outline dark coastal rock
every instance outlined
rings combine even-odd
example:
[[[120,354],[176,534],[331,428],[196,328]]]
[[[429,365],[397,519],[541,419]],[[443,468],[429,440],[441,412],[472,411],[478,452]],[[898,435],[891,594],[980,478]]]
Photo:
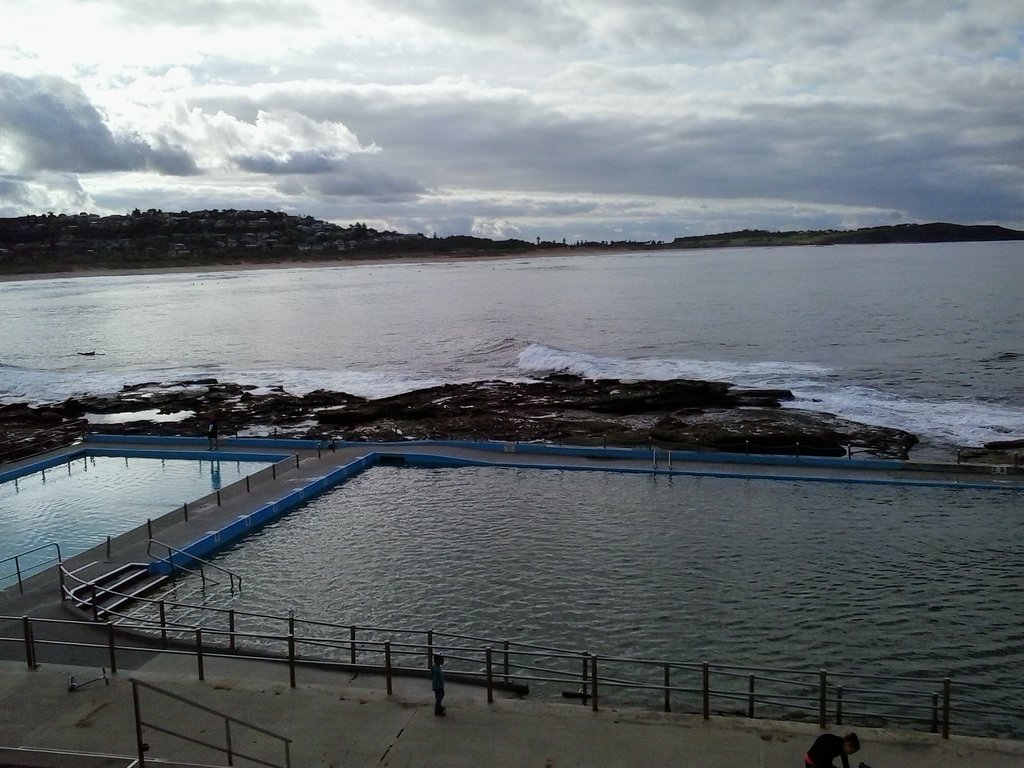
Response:
[[[1012,440],[1003,440],[986,442],[983,447],[990,450],[1014,450],[1024,448],[1024,439],[1016,439]]]
[[[107,429],[130,433],[204,435],[207,415],[216,412],[224,435],[239,432],[353,440],[478,439],[628,446],[646,445],[670,448],[769,453],[843,455],[850,444],[865,452],[881,456],[903,456],[917,440],[906,432],[857,424],[827,414],[781,408],[793,395],[785,390],[741,390],[723,382],[690,381],[588,380],[566,374],[531,382],[484,381],[441,385],[374,400],[320,389],[304,395],[292,395],[279,388],[257,391],[253,387],[207,379],[129,387],[116,394],[76,398],[42,409],[16,404],[0,408],[0,422],[8,429],[36,430],[52,424],[75,424],[84,429],[83,414],[152,412],[187,414],[181,421],[130,420]]]

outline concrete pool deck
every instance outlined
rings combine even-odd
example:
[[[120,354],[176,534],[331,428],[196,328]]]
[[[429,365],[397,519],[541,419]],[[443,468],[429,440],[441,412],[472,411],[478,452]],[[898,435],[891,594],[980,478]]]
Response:
[[[790,768],[801,764],[803,753],[821,731],[813,724],[719,717],[706,721],[695,715],[608,708],[595,713],[585,706],[498,698],[489,705],[481,688],[446,685],[447,717],[434,717],[428,680],[396,678],[392,696],[375,676],[302,671],[297,686],[291,689],[282,667],[251,661],[209,659],[205,683],[196,680],[189,659],[159,654],[136,669],[68,691],[69,674],[82,681],[99,672],[98,668],[49,664],[30,671],[22,664],[0,661],[0,699],[5,713],[0,730],[0,764],[95,768],[131,765],[126,759],[78,760],[64,754],[52,762],[37,762],[40,756],[11,748],[63,750],[125,756],[138,754],[130,678],[135,678],[291,739],[291,765],[306,768],[377,766],[412,768],[514,767],[563,768],[573,766],[660,768],[664,766]],[[948,740],[929,734],[858,727],[863,749],[854,758],[876,768],[1017,768],[1024,763],[1024,743],[954,736]],[[142,719],[222,746],[225,726],[218,718],[200,710],[188,709],[142,688],[139,695]],[[146,728],[147,765],[157,760],[224,765],[224,755]],[[285,763],[282,743],[232,726],[234,748],[279,765]]]
[[[286,666],[253,661],[208,658],[205,683],[196,679],[194,658],[157,652],[137,653],[107,685],[99,681],[71,693],[67,676],[94,677],[103,656],[69,646],[49,645],[38,668],[28,669],[19,643],[2,643],[0,653],[0,695],[6,716],[0,724],[0,746],[62,749],[132,756],[136,751],[129,677],[136,677],[293,739],[293,766],[546,766],[719,766],[754,765],[771,768],[796,765],[819,730],[816,724],[691,715],[608,708],[593,713],[587,706],[501,699],[487,705],[483,688],[449,684],[447,718],[432,717],[430,688],[422,678],[395,678],[395,693],[387,696],[380,675],[300,670],[297,688],[290,688]],[[516,445],[346,444],[335,450],[310,445],[296,446],[272,477],[246,487],[230,488],[190,505],[189,519],[175,511],[155,523],[154,538],[180,548],[373,452],[393,462],[405,456],[430,465],[486,465],[651,472],[654,455],[531,453]],[[1017,766],[1024,764],[1024,742],[952,736],[949,740],[919,732],[858,728],[865,746],[856,758],[874,767]],[[861,482],[902,482],[972,487],[993,480],[974,467],[901,468],[896,461],[871,469],[856,462],[743,464],[707,459],[674,463],[672,474]],[[9,588],[0,594],[0,616],[69,619],[52,572],[32,577],[23,595]],[[149,530],[143,526],[112,540],[109,553],[101,547],[66,561],[88,578],[123,563],[148,561]],[[205,750],[151,733],[152,757],[225,764]],[[192,734],[223,735],[223,726],[198,713],[175,715],[175,725]],[[281,445],[258,447],[246,439],[228,439],[219,452],[202,456],[231,460],[230,451],[280,456]],[[92,438],[88,448],[140,454],[154,449],[153,441]],[[205,449],[205,440],[160,444],[160,451],[169,458]],[[1016,470],[994,479],[996,488],[1021,489],[1024,479]],[[60,627],[53,636],[75,642],[83,639],[79,627]],[[3,638],[19,637],[20,622],[0,621]],[[32,765],[27,756],[0,755],[0,764]],[[282,762],[281,748],[270,746],[263,759]],[[41,765],[86,766],[66,758]],[[103,631],[92,627],[90,642],[102,642]],[[80,444],[62,452],[66,457],[83,448]],[[669,473],[663,452],[659,474]],[[124,760],[90,765],[127,765]]]

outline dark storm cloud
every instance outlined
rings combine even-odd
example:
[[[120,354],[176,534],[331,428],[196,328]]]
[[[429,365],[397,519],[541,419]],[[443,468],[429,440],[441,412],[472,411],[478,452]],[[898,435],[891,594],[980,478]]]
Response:
[[[25,171],[61,171],[81,173],[148,169],[172,175],[185,175],[197,172],[195,163],[185,151],[171,146],[153,147],[137,137],[114,135],[104,122],[103,117],[78,86],[58,77],[23,78],[7,73],[0,73],[0,140],[6,143],[18,166]]]

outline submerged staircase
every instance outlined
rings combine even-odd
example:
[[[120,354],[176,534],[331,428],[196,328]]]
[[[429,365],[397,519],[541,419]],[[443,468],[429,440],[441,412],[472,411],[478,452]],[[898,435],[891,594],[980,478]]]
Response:
[[[172,578],[167,575],[156,575],[151,573],[147,563],[127,563],[91,579],[82,580],[73,574],[69,574],[76,582],[75,586],[65,588],[65,595],[72,608],[86,614],[95,621],[116,621],[124,616],[131,605],[140,599],[162,588]]]

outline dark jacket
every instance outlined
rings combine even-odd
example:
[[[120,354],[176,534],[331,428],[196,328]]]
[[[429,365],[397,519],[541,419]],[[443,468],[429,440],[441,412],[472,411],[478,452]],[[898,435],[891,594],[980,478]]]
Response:
[[[833,761],[837,756],[841,758],[843,768],[850,768],[848,758],[844,750],[844,738],[834,734],[822,734],[815,741],[807,753],[807,757],[815,768],[835,768]]]

